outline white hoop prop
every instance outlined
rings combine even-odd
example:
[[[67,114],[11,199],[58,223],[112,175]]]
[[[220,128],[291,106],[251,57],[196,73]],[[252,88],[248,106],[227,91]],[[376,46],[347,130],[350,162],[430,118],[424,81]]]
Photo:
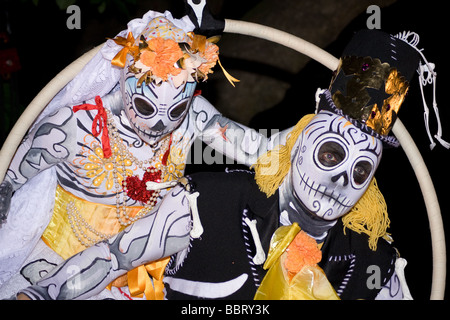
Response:
[[[435,189],[427,168],[419,151],[412,138],[400,119],[397,119],[392,130],[406,154],[416,175],[423,195],[427,211],[430,227],[432,243],[433,265],[433,274],[430,300],[443,300],[445,292],[446,272],[446,252],[445,237],[441,213]],[[225,27],[224,32],[229,33],[234,33],[256,37],[280,44],[304,54],[317,61],[332,70],[337,70],[339,60],[322,49],[300,38],[288,33],[273,28],[258,24],[243,21],[229,20],[225,20]]]
[[[436,193],[427,168],[420,153],[411,137],[401,121],[397,119],[393,127],[393,131],[405,152],[412,166],[420,185],[427,210],[432,240],[433,266],[433,274],[430,300],[443,300],[445,291],[446,267],[446,251],[444,229],[439,205]],[[0,181],[2,181],[13,157],[24,136],[37,117],[57,93],[69,82],[73,79],[101,48],[103,44],[86,53],[66,67],[45,86],[27,107],[10,132],[0,151]],[[224,32],[240,34],[263,39],[280,44],[306,55],[332,70],[336,70],[339,60],[322,49],[300,38],[286,32],[262,25],[248,22],[226,19]]]

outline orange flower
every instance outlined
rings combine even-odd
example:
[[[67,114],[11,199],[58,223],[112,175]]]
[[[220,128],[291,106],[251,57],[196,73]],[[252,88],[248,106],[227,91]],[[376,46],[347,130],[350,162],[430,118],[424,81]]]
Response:
[[[149,67],[153,66],[155,63],[156,56],[155,52],[147,50],[146,50],[142,52],[140,56],[140,61],[145,65]]]
[[[284,265],[288,273],[289,279],[290,281],[304,266],[308,265],[311,266],[321,261],[322,253],[318,247],[317,242],[303,231],[300,231],[296,236],[289,246],[287,250],[287,255],[285,260]]]
[[[158,37],[148,41],[148,48],[142,51],[140,57],[140,62],[150,68],[153,75],[160,78],[164,81],[167,81],[169,75],[178,75],[182,70],[174,65],[183,55],[183,54],[177,42],[171,39],[165,39]]]

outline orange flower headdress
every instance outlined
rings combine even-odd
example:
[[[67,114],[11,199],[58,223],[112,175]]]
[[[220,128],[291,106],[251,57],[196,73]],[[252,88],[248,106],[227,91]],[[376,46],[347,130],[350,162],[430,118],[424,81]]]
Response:
[[[112,40],[123,47],[112,60],[113,65],[123,68],[128,64],[128,70],[135,74],[138,79],[138,86],[152,82],[158,84],[171,78],[176,88],[186,82],[208,80],[208,74],[213,72],[212,68],[219,62],[219,47],[215,44],[219,37],[207,38],[202,35],[198,35],[191,32],[186,33],[173,25],[170,21],[161,16],[152,20],[136,40],[130,32],[126,38],[118,36]],[[232,85],[239,80],[234,78],[223,69],[225,75]]]

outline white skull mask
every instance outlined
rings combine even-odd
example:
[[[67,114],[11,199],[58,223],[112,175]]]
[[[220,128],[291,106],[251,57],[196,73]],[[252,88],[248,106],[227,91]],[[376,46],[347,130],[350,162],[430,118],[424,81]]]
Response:
[[[325,220],[334,220],[342,216],[349,211],[365,192],[369,185],[381,158],[383,147],[381,141],[363,132],[341,116],[323,110],[313,118],[300,135],[294,148],[295,153],[291,168],[293,193],[310,212]]]
[[[137,85],[138,80],[133,73],[128,73],[127,77],[122,88],[124,104],[124,111],[133,129],[142,140],[150,145],[154,145],[177,128],[182,122],[189,108],[194,92],[196,86],[196,82],[188,82],[176,88],[171,80],[162,82],[157,85],[153,82],[147,84],[143,83],[139,88]]]

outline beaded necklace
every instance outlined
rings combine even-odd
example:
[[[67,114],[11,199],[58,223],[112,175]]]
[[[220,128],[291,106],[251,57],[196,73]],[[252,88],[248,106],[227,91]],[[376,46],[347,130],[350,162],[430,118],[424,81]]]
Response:
[[[147,191],[145,184],[148,181],[161,182],[161,178],[165,176],[167,171],[166,162],[172,139],[171,134],[161,141],[158,148],[151,158],[145,160],[141,160],[137,158],[130,152],[120,136],[118,129],[116,128],[113,116],[109,110],[105,109],[107,116],[107,120],[108,134],[111,146],[112,156],[111,158],[113,167],[112,172],[116,198],[116,217],[122,228],[131,224],[143,217],[151,211],[156,204],[161,190]],[[88,247],[115,235],[99,232],[84,219],[72,200],[66,207],[69,222],[74,233],[78,240],[83,246]],[[133,163],[144,172],[142,180],[135,176],[128,175],[120,184],[118,171],[122,168],[122,173],[126,174],[126,163]],[[127,197],[142,202],[145,206],[133,217],[127,213]],[[151,165],[161,159],[161,164],[158,169]]]

